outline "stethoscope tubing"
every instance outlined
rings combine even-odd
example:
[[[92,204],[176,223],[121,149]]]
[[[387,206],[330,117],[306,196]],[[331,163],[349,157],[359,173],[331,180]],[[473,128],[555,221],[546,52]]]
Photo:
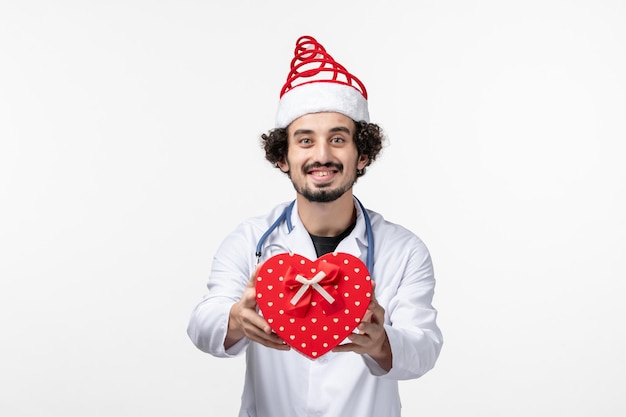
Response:
[[[257,244],[255,254],[258,262],[262,255],[263,245],[271,233],[285,220],[289,233],[294,229],[291,222],[291,214],[296,201],[294,200],[289,204],[281,214],[261,237]],[[355,198],[361,208],[363,214],[366,227],[366,231],[368,246],[366,258],[366,265],[371,275],[373,272],[374,242],[372,227],[370,218],[365,208],[358,198]]]

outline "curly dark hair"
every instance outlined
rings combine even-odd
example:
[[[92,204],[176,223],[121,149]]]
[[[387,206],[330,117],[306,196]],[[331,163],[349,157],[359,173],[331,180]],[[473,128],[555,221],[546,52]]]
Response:
[[[381,151],[386,138],[382,129],[376,124],[361,121],[355,123],[355,133],[354,138],[359,156],[366,155],[368,159],[366,167],[370,165],[377,157]],[[277,128],[271,130],[267,133],[262,134],[260,138],[262,148],[265,150],[265,158],[276,167],[278,162],[286,160],[288,148],[288,135],[287,128]],[[363,176],[366,170],[365,167],[357,173],[357,177]]]

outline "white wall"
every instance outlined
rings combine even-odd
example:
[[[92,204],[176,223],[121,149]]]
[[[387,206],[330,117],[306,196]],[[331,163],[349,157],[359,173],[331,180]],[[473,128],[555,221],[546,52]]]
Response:
[[[626,4],[621,1],[443,1],[393,2],[369,1],[268,2],[144,1],[4,1],[0,1],[0,406],[2,416],[236,416],[244,371],[243,359],[216,359],[195,349],[185,334],[189,312],[204,293],[212,256],[222,238],[243,218],[260,213],[294,195],[289,181],[266,162],[257,144],[258,135],[272,127],[275,107],[297,36],[311,34],[368,85],[372,119],[386,129],[390,140],[382,156],[356,186],[356,193],[367,206],[412,229],[426,241],[433,255],[438,282],[435,301],[446,342],[436,368],[419,380],[401,382],[405,416],[613,416],[626,414],[625,262],[626,213],[624,152],[626,101]]]

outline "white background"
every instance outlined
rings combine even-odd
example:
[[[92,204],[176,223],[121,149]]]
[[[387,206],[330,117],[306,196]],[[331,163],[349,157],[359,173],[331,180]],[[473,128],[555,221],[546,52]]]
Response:
[[[382,155],[354,189],[366,206],[413,230],[429,245],[438,281],[435,301],[445,341],[438,365],[421,379],[400,382],[405,416],[616,416],[625,414],[626,181],[623,144],[626,137],[626,4],[622,1],[333,1],[18,1],[0,0],[0,415],[5,416],[235,416],[238,409],[244,370],[243,359],[216,359],[197,350],[185,335],[189,314],[204,293],[213,254],[221,240],[240,221],[294,197],[289,180],[265,162],[257,137],[272,127],[278,93],[287,74],[296,37],[313,34],[335,58],[364,81],[369,90],[371,119],[385,129],[390,139]]]

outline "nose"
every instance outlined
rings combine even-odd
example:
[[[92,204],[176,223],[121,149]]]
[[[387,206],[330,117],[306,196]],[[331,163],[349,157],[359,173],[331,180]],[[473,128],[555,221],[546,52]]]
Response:
[[[325,141],[320,141],[316,143],[314,148],[315,158],[318,163],[324,164],[330,161],[330,144]]]

